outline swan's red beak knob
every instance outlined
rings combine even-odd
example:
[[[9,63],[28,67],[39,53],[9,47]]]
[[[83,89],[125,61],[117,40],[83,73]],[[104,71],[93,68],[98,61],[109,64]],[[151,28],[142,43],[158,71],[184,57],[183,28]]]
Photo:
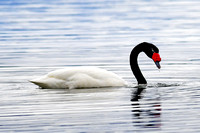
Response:
[[[161,67],[159,63],[161,60],[160,55],[157,53],[153,53],[152,58],[158,68],[160,69]]]

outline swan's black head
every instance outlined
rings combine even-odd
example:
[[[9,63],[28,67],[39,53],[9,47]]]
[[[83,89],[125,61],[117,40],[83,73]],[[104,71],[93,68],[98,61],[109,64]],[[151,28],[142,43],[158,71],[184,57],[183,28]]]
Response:
[[[154,45],[150,43],[144,42],[142,43],[141,43],[137,46],[140,46],[141,50],[141,51],[145,52],[147,56],[153,60],[158,68],[160,69],[161,67],[159,61],[160,63],[161,59],[159,53],[159,49]]]

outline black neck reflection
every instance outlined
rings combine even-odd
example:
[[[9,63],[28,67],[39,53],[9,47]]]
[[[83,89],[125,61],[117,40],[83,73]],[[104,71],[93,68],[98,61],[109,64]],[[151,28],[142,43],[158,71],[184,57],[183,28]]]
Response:
[[[143,128],[156,128],[160,129],[161,125],[161,108],[160,97],[155,96],[155,99],[153,95],[152,97],[154,98],[150,99],[146,99],[141,102],[144,93],[146,88],[137,88],[137,89],[133,91],[131,97],[130,102],[131,100],[132,110],[133,122],[134,126],[139,126]]]

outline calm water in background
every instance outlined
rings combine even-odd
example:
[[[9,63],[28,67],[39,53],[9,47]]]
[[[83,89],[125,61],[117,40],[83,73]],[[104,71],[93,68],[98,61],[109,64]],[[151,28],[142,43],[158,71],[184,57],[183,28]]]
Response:
[[[108,1],[104,0],[98,1],[87,0],[83,1],[75,0],[70,0],[66,1],[62,0],[53,1],[37,0],[33,1],[19,0],[1,0],[0,5],[0,97],[0,132],[153,132],[162,132],[166,133],[173,132],[185,132],[196,133],[200,132],[199,122],[200,124],[200,50],[200,0],[166,0],[162,1],[154,0],[150,1],[142,0],[124,0]],[[45,74],[50,71],[70,66],[96,66],[116,73],[123,78],[129,83],[129,87],[62,90],[39,89],[38,87],[28,82],[28,80]],[[139,63],[143,73],[149,83],[148,87],[141,92],[141,97],[137,97],[136,93],[140,91],[135,88],[136,81],[129,67],[129,53],[135,45],[144,41],[154,43],[159,47],[162,60],[161,64],[162,68],[159,72],[156,68],[155,64],[142,53],[139,57]]]

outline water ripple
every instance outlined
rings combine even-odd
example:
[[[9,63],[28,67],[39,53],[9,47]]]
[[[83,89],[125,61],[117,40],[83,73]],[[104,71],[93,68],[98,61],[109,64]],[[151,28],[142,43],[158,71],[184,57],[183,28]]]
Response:
[[[185,0],[148,1],[144,0],[139,1],[123,0],[99,1],[87,0],[83,1],[71,0],[65,1],[61,0],[53,1],[48,1],[39,0],[35,1],[17,0],[12,1],[0,1],[0,15],[2,19],[0,21],[0,56],[0,95],[1,99],[0,106],[0,132],[115,132],[163,132],[167,133],[174,132],[186,132],[195,133],[200,132],[199,127],[199,109],[200,98],[199,91],[200,84],[199,35],[200,9],[198,0],[189,1]],[[112,88],[75,89],[70,90],[62,89],[53,90],[45,89],[40,89],[27,81],[54,70],[74,66],[94,66],[106,69],[116,73],[128,82],[128,87]],[[142,71],[148,82],[148,85],[142,88],[138,87],[129,65],[129,56],[130,52],[135,45],[144,41],[155,43],[159,47],[162,60],[161,65],[162,67],[160,71],[157,70],[155,64],[142,53],[138,57],[139,64]]]

